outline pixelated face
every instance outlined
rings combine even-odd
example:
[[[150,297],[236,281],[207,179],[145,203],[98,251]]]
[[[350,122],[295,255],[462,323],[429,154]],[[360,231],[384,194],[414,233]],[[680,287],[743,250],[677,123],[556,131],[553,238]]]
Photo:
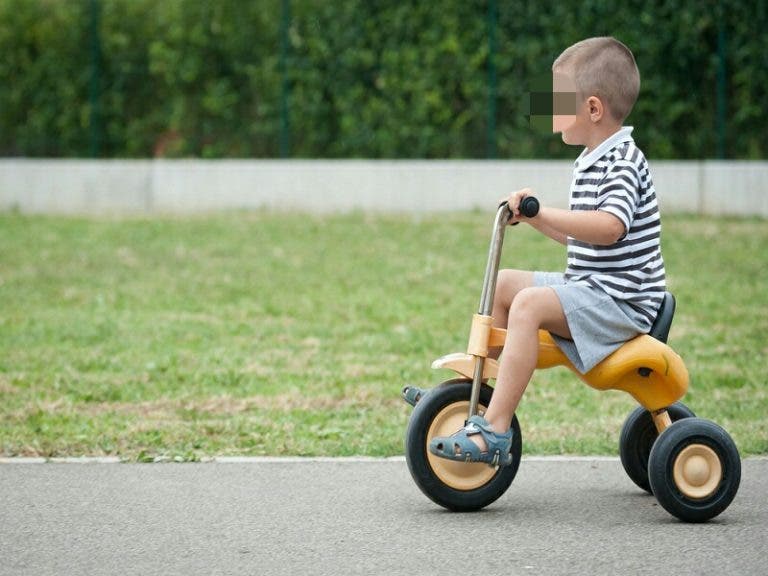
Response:
[[[578,91],[575,83],[572,77],[566,73],[558,72],[553,72],[552,77],[552,132],[559,133],[564,133],[570,129],[576,124],[579,105]]]
[[[530,123],[535,128],[548,133],[562,133],[571,129],[576,122],[580,103],[575,82],[567,73],[557,72],[533,79],[531,86],[531,91],[528,96],[528,106]]]

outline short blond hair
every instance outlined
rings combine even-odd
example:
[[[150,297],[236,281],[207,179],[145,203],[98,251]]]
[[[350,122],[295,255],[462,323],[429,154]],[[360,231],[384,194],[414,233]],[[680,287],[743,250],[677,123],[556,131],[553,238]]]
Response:
[[[624,44],[612,37],[596,37],[583,40],[569,47],[561,53],[552,66],[553,71],[562,71],[572,76],[581,97],[597,96],[606,106],[610,114],[616,121],[621,122],[629,115],[637,99],[640,86],[640,75],[633,54]]]

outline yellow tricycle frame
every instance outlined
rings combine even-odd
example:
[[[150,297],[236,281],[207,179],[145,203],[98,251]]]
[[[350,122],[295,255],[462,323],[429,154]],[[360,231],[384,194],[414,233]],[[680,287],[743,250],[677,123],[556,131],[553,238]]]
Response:
[[[665,409],[684,396],[687,390],[689,378],[684,362],[667,344],[648,335],[641,335],[627,342],[585,374],[580,373],[557,345],[548,332],[540,330],[537,370],[560,366],[571,370],[588,385],[598,390],[620,390],[628,393],[652,414],[657,428],[660,433],[672,423]],[[433,368],[446,368],[474,381],[469,407],[469,417],[477,413],[479,392],[482,381],[497,378],[499,366],[497,361],[489,357],[490,349],[504,346],[507,330],[493,326],[492,307],[504,233],[511,214],[507,205],[503,202],[498,211],[486,271],[479,313],[473,316],[467,352],[444,356],[433,363]]]
[[[539,351],[537,369],[545,369],[560,366],[570,369],[585,383],[598,390],[620,390],[628,393],[636,399],[638,403],[653,413],[660,412],[684,396],[688,386],[688,372],[680,356],[666,344],[647,335],[643,335],[629,341],[585,374],[580,373],[557,345],[549,333],[541,330],[539,334]],[[431,367],[450,369],[467,378],[472,378],[479,358],[484,358],[482,380],[497,379],[499,363],[488,356],[490,348],[503,346],[507,330],[490,326],[493,317],[474,315],[467,353],[451,354],[435,361]]]

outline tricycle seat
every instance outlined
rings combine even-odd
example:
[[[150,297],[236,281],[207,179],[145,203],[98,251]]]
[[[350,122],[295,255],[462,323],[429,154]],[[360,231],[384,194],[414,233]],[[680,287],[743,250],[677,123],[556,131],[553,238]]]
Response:
[[[666,343],[668,338],[676,306],[676,302],[674,296],[669,292],[665,292],[663,300],[657,313],[657,316],[648,334],[657,340]]]

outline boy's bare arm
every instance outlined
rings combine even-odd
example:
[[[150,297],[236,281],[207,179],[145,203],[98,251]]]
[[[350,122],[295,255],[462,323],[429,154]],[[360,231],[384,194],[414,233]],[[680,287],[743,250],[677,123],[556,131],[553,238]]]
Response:
[[[508,201],[513,210],[514,216],[510,222],[526,222],[549,237],[565,245],[569,236],[583,242],[596,245],[611,245],[617,242],[626,232],[623,224],[619,218],[607,212],[599,211],[573,211],[541,206],[539,213],[534,218],[527,218],[519,212],[520,203],[524,197],[531,195],[532,191],[529,187],[512,193]]]
[[[564,245],[567,245],[567,235],[546,224],[537,218],[536,218],[526,220],[530,225],[540,232],[552,239]]]
[[[537,216],[532,218],[518,217],[521,221],[525,221],[549,236],[564,243],[560,238],[569,236],[583,242],[595,245],[611,245],[616,243],[625,233],[624,225],[619,218],[607,212],[599,211],[574,211],[542,206]]]

